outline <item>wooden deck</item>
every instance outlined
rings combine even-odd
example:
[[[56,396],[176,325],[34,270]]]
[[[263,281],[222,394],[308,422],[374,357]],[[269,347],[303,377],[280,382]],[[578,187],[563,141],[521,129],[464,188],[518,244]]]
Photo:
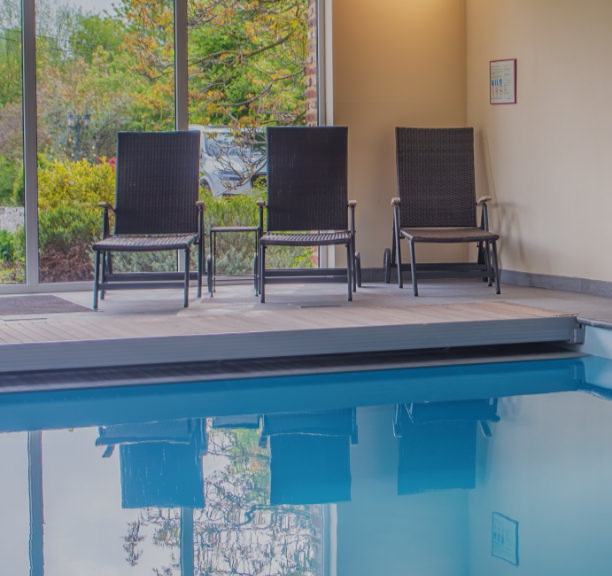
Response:
[[[126,292],[111,293],[98,312],[86,310],[68,313],[0,315],[0,373],[183,363],[370,353],[543,342],[577,343],[582,335],[577,315],[607,304],[603,299],[580,299],[566,294],[504,286],[504,294],[497,296],[483,284],[451,283],[423,285],[422,295],[415,299],[407,290],[384,284],[367,286],[358,291],[352,303],[346,302],[341,285],[273,287],[270,291],[267,305],[259,304],[248,286],[222,286],[213,298],[194,299],[188,310],[181,307],[180,295],[176,291]],[[90,307],[91,293],[70,293],[57,296]]]

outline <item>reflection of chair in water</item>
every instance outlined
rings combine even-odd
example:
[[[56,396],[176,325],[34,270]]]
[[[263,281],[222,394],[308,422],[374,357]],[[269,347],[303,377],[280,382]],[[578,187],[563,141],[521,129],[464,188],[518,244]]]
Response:
[[[212,419],[212,428],[231,428],[254,429],[259,429],[261,422],[260,416],[256,414],[250,415],[239,415],[217,416]]]
[[[499,420],[497,413],[497,400],[472,400],[468,401],[401,404],[396,405],[396,416],[394,424],[395,435],[400,439],[399,446],[398,494],[409,494],[442,489],[470,489],[475,487],[476,445],[477,430],[478,426],[486,436],[490,436],[489,422],[495,422]]]
[[[269,438],[271,461],[271,490],[270,501],[271,505],[288,504],[310,504],[349,501],[351,497],[350,444],[357,442],[356,409],[347,409],[321,412],[265,415],[263,419],[262,437]]]
[[[107,449],[104,455],[109,457],[115,445],[119,445],[122,497],[122,508],[141,508],[150,506],[200,508],[204,506],[202,462],[201,458],[206,449],[205,421],[197,419],[116,425],[100,428],[96,445],[106,445]]]

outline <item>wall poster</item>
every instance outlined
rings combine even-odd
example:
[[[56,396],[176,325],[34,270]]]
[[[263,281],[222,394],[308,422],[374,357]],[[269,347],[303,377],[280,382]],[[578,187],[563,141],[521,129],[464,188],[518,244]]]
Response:
[[[516,104],[517,100],[516,77],[517,59],[507,59],[505,60],[498,60],[490,61],[490,104]]]

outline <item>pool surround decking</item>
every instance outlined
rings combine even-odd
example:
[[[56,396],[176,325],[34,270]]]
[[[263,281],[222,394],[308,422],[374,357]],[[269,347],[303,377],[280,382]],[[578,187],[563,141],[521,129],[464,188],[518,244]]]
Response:
[[[347,302],[340,285],[290,285],[271,288],[268,303],[259,304],[250,285],[226,285],[219,287],[213,298],[194,299],[188,309],[182,308],[180,295],[172,290],[112,293],[102,302],[100,310],[65,313],[0,316],[0,388],[15,376],[61,370],[92,370],[146,366],[154,372],[155,368],[212,363],[231,364],[268,361],[267,371],[283,360],[301,358],[314,368],[317,360],[340,355],[370,355],[375,363],[377,354],[408,355],[410,363],[416,360],[415,353],[437,350],[550,343],[566,346],[582,342],[584,322],[606,322],[607,299],[546,290],[509,286],[498,296],[485,285],[470,280],[423,283],[422,294],[417,298],[393,285],[368,284],[357,291],[353,302]],[[91,292],[74,292],[59,295],[71,302],[85,306],[90,304]]]

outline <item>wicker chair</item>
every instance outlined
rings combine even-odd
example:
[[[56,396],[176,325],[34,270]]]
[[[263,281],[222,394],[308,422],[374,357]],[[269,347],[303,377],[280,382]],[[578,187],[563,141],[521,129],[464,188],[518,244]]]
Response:
[[[265,302],[265,286],[267,282],[347,281],[349,302],[358,282],[359,255],[355,253],[354,213],[356,202],[347,202],[347,163],[348,129],[344,127],[276,127],[267,129],[268,181],[267,204],[260,202],[260,231],[258,265],[258,286],[261,303]],[[337,268],[266,269],[266,247],[271,246],[324,246],[329,245],[345,245],[347,254],[347,269]],[[264,234],[263,208],[267,206],[267,230]]]
[[[392,200],[394,218],[392,248],[385,250],[384,261],[385,282],[390,282],[392,268],[397,268],[398,286],[403,287],[402,271],[410,269],[414,296],[418,296],[417,276],[444,276],[469,275],[487,279],[490,287],[494,278],[497,294],[501,293],[496,243],[500,236],[488,230],[487,196],[475,201],[473,128],[426,129],[397,127],[396,134],[397,173],[399,197]],[[478,256],[475,263],[416,264],[414,246],[416,242],[429,243],[476,243],[478,247]],[[410,247],[410,267],[401,265],[400,239],[407,239]],[[482,207],[480,225],[477,225],[477,205]]]
[[[123,288],[166,287],[181,285],[184,289],[184,307],[188,306],[189,278],[197,278],[197,295],[201,296],[204,251],[203,226],[204,204],[198,201],[199,183],[199,133],[192,131],[156,133],[118,133],[117,147],[116,203],[114,208],[106,203],[99,204],[103,209],[103,238],[92,246],[95,252],[94,309],[98,308],[98,293],[103,299],[105,290]],[[148,252],[152,251],[184,251],[184,272],[113,273],[112,252]],[[195,244],[198,249],[198,273],[190,273],[190,249]],[[114,211],[114,234],[110,234],[109,213]]]

